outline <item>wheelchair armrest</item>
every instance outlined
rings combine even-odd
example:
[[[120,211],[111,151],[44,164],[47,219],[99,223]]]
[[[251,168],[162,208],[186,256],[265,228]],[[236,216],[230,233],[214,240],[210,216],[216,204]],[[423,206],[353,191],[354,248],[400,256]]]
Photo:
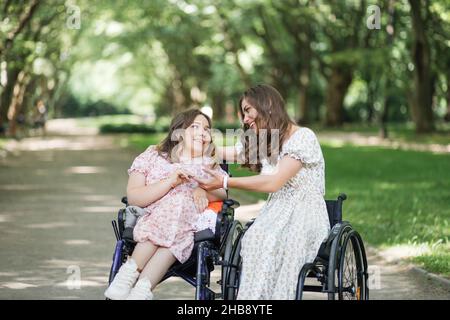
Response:
[[[237,201],[232,199],[227,199],[223,201],[224,205],[224,206],[234,208],[238,208],[240,205],[241,204]]]
[[[123,208],[118,211],[118,217],[117,222],[118,220],[119,233],[120,237],[122,237],[123,231],[125,228],[124,224],[125,222],[125,209]]]
[[[126,228],[125,228],[122,234],[122,239],[126,240],[127,241],[134,242],[133,229],[133,228],[128,227]]]

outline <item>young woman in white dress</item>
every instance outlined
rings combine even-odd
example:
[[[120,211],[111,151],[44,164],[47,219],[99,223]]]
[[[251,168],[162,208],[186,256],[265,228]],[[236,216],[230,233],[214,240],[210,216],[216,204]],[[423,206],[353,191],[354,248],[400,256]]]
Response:
[[[295,299],[298,276],[303,264],[314,261],[323,240],[327,238],[330,228],[324,196],[325,192],[325,165],[320,145],[313,131],[308,128],[298,126],[288,117],[283,99],[277,90],[267,85],[258,85],[247,90],[240,99],[240,115],[245,128],[257,134],[265,130],[278,129],[279,136],[268,134],[267,144],[259,140],[256,145],[245,143],[234,147],[218,148],[219,156],[228,161],[243,157],[244,165],[261,174],[247,177],[234,177],[226,179],[212,171],[205,169],[212,177],[208,180],[196,179],[204,190],[212,190],[224,187],[269,193],[267,201],[252,225],[243,237],[241,253],[243,264],[238,299],[260,300],[281,299]],[[260,154],[261,147],[267,156],[259,157],[252,163],[251,154]]]

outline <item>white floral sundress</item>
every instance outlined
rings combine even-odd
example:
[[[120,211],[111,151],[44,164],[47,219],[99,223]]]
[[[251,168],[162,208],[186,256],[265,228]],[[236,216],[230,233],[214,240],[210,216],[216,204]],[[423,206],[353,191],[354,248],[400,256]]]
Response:
[[[301,170],[278,191],[270,194],[267,201],[253,224],[245,234],[242,240],[241,255],[243,259],[243,266],[238,298],[242,300],[291,300],[295,298],[298,276],[303,265],[314,260],[323,241],[329,235],[330,225],[324,198],[325,192],[325,164],[320,145],[313,131],[305,127],[301,127],[283,144],[279,159],[286,155],[301,161],[303,165]],[[263,163],[262,174],[271,172],[276,167],[267,163]]]

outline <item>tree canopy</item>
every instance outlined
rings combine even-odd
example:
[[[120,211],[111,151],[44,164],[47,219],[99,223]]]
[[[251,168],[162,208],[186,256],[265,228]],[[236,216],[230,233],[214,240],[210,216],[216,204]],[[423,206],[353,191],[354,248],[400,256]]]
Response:
[[[263,82],[275,86],[285,98],[291,115],[300,123],[321,122],[329,126],[340,126],[345,122],[380,123],[382,127],[387,121],[413,121],[418,132],[433,131],[437,121],[450,120],[450,13],[447,0],[382,0],[375,6],[364,0],[339,1],[325,0],[235,0],[223,1],[213,0],[91,1],[23,0],[19,1],[1,0],[0,5],[0,127],[13,135],[19,117],[31,118],[39,101],[45,103],[52,117],[92,115],[104,113],[134,113],[156,117],[172,114],[187,107],[210,105],[214,111],[214,120],[223,121],[230,114],[235,115],[237,98],[247,87]]]

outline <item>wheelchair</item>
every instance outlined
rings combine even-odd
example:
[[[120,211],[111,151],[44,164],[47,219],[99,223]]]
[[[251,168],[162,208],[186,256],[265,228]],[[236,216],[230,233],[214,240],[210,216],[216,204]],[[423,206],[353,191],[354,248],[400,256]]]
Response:
[[[304,292],[317,292],[326,294],[329,300],[368,300],[369,296],[367,260],[364,245],[361,237],[348,221],[342,221],[342,203],[348,197],[344,194],[340,194],[336,200],[325,200],[331,229],[329,236],[321,245],[317,256],[313,262],[305,264],[299,273],[296,292],[296,300],[302,300]],[[242,237],[255,220],[253,219],[247,223],[237,236],[236,244],[231,253],[231,262],[227,280],[228,297],[236,298],[239,288],[239,279],[242,267],[242,259],[240,255],[241,241]],[[305,285],[306,278],[316,279],[317,285]]]
[[[199,231],[194,234],[194,247],[190,257],[185,263],[176,262],[171,266],[163,278],[160,283],[169,278],[175,276],[183,279],[190,284],[195,287],[195,300],[213,300],[219,298],[226,300],[231,300],[235,299],[234,293],[236,288],[230,288],[235,282],[235,273],[230,264],[232,254],[237,242],[238,237],[242,232],[243,228],[240,222],[234,219],[234,209],[239,207],[239,202],[231,199],[227,199],[222,202],[222,206],[217,215],[215,233],[208,229]],[[122,202],[126,206],[118,211],[118,219],[112,221],[112,225],[115,235],[117,241],[115,247],[109,277],[109,284],[112,282],[122,264],[126,262],[127,258],[132,255],[136,243],[133,238],[133,228],[129,227],[125,228],[126,208],[128,205],[127,197],[123,197]],[[211,288],[211,273],[217,265],[221,268],[221,277],[218,282],[221,292],[214,292]],[[221,167],[226,171],[227,167]]]

